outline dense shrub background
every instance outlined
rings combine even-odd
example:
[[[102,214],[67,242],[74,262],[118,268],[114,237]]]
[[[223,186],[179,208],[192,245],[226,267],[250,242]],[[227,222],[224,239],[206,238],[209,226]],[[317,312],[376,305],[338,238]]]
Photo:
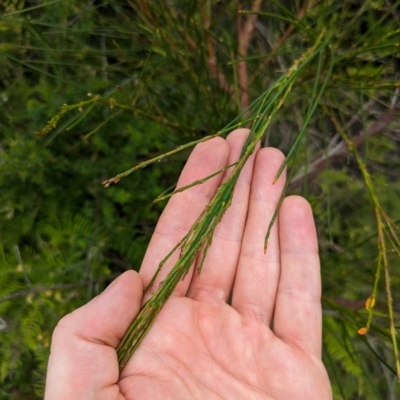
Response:
[[[336,399],[399,399],[393,347],[388,328],[387,289],[382,269],[378,283],[374,322],[368,335],[360,336],[356,331],[365,325],[368,317],[364,304],[374,288],[378,257],[376,220],[370,194],[353,154],[345,149],[335,153],[343,143],[332,120],[333,116],[351,138],[363,138],[356,147],[372,179],[374,192],[396,228],[400,219],[400,183],[399,66],[400,1],[303,1],[297,0],[253,2],[207,0],[69,1],[3,0],[0,4],[0,377],[0,399],[41,398],[52,330],[60,317],[96,296],[117,275],[127,269],[138,268],[163,204],[151,202],[174,183],[189,153],[184,151],[140,170],[105,190],[101,182],[139,163],[188,142],[216,132],[238,115],[245,107],[267,89],[311,45],[319,32],[330,31],[335,63],[332,76],[298,152],[294,175],[303,174],[304,178],[292,182],[289,191],[306,196],[314,208],[319,233],[324,291],[324,359],[330,374]],[[266,133],[265,144],[277,146],[288,154],[302,126],[316,74],[313,64],[296,85],[277,118]],[[387,253],[396,329],[399,321],[399,242],[388,237]],[[63,115],[55,128],[45,136],[36,136],[65,104],[78,106]],[[253,9],[260,12],[254,20],[238,11]],[[251,21],[252,33],[246,40],[246,22]],[[237,67],[247,67],[245,82]],[[80,102],[89,102],[97,94],[101,100],[79,106]],[[323,161],[313,169],[313,162],[319,158]],[[379,129],[371,129],[379,121]]]

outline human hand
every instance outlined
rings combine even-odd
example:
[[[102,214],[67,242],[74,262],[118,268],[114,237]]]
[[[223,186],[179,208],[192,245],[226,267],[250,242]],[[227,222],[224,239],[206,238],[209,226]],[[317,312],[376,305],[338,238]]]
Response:
[[[158,223],[139,273],[128,271],[118,278],[100,295],[84,306],[63,318],[54,331],[46,385],[45,400],[80,399],[214,399],[327,400],[332,398],[329,380],[321,359],[321,331],[320,276],[317,239],[310,206],[303,198],[295,196],[285,198],[270,237],[267,252],[263,253],[264,237],[284,184],[284,175],[272,186],[273,179],[284,157],[277,149],[265,148],[253,154],[246,164],[237,183],[233,201],[217,228],[201,273],[196,273],[196,265],[177,287],[172,298],[168,301],[147,335],[120,375],[115,349],[148,295],[143,296],[143,287],[149,282],[159,263],[189,229],[209,201],[224,178],[219,175],[172,197]],[[241,129],[230,134],[226,140],[216,138],[196,146],[183,171],[178,184],[184,186],[236,161],[248,134],[247,130]],[[163,280],[179,255],[178,251],[164,266],[156,282],[156,286]]]

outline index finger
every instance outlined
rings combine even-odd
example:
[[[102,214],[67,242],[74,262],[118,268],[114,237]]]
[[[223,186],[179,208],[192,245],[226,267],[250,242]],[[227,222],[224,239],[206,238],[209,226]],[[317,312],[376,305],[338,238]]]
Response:
[[[169,201],[159,220],[149,245],[139,273],[143,279],[144,285],[148,284],[156,271],[160,263],[165,257],[187,233],[210,200],[219,186],[223,174],[221,173],[206,181],[200,185],[194,186],[180,193],[175,194]],[[226,166],[229,152],[229,147],[224,139],[218,137],[197,145],[190,156],[180,176],[177,187],[181,187],[212,174]],[[154,288],[158,287],[160,283],[167,275],[179,257],[179,249],[171,256],[162,269],[154,284]],[[174,295],[185,295],[191,278],[190,273],[180,282],[175,290]],[[151,295],[147,294],[144,301]]]

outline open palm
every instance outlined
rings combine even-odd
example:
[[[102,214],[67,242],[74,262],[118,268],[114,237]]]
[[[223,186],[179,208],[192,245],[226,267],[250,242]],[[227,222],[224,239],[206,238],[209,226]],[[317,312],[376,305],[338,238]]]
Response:
[[[217,229],[201,273],[197,275],[196,266],[178,286],[140,346],[119,376],[115,349],[140,306],[151,294],[143,295],[143,286],[149,282],[159,262],[189,229],[225,177],[218,176],[172,197],[161,217],[148,249],[139,274],[129,271],[116,280],[105,292],[80,309],[62,319],[54,333],[46,389],[46,399],[252,399],[331,399],[330,383],[321,360],[321,317],[319,260],[315,229],[309,204],[301,197],[289,197],[283,202],[277,222],[272,231],[267,251],[263,253],[264,235],[278,202],[284,183],[284,175],[273,186],[272,181],[284,157],[276,149],[266,148],[259,151],[249,159],[238,180],[233,201]],[[225,140],[217,138],[196,147],[182,173],[178,185],[183,186],[236,161],[249,131],[237,130]],[[176,253],[163,268],[155,287],[163,280],[180,254]]]

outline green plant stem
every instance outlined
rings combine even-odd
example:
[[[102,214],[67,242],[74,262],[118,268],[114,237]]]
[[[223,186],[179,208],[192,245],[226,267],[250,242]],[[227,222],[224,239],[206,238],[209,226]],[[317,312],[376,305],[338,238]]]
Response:
[[[177,193],[182,192],[190,188],[191,187],[199,185],[216,176],[235,166],[237,163],[235,162],[201,179],[195,181],[190,184],[187,185],[179,188],[168,194],[162,195],[157,197],[154,201],[154,203],[170,198],[172,196]]]
[[[358,152],[356,147],[350,137],[341,129],[340,125],[334,116],[331,116],[331,119],[348,148],[353,154],[360,170],[369,193],[373,204],[376,221],[378,237],[378,264],[373,292],[370,298],[375,299],[377,294],[379,275],[380,277],[380,271],[383,267],[385,278],[385,288],[387,299],[389,325],[395,361],[398,385],[400,385],[400,363],[397,339],[397,334],[394,320],[393,303],[393,299],[391,289],[391,281],[387,256],[387,251],[384,233],[384,226],[382,218],[382,209],[379,201],[376,195],[369,173]],[[373,310],[372,305],[369,309],[369,315],[367,325],[367,329],[371,325]]]
[[[236,183],[242,169],[248,159],[255,149],[271,121],[285,101],[302,69],[321,51],[320,44],[323,35],[320,35],[319,40],[290,68],[285,76],[277,81],[262,97],[256,100],[251,109],[255,109],[254,123],[243,149],[241,155],[232,172],[227,179],[219,188],[210,202],[205,208],[188,233],[174,248],[161,263],[146,290],[151,289],[162,266],[173,253],[180,248],[180,256],[166,278],[158,287],[150,299],[143,305],[136,320],[132,323],[117,349],[118,360],[121,372],[151,327],[160,311],[172,294],[178,284],[188,273],[203,248],[204,250],[199,264],[198,273],[200,273],[208,249],[211,244],[213,234],[216,227],[231,203]],[[143,167],[157,158],[134,168]],[[187,146],[196,144],[193,142]],[[158,159],[166,157],[162,155]]]

